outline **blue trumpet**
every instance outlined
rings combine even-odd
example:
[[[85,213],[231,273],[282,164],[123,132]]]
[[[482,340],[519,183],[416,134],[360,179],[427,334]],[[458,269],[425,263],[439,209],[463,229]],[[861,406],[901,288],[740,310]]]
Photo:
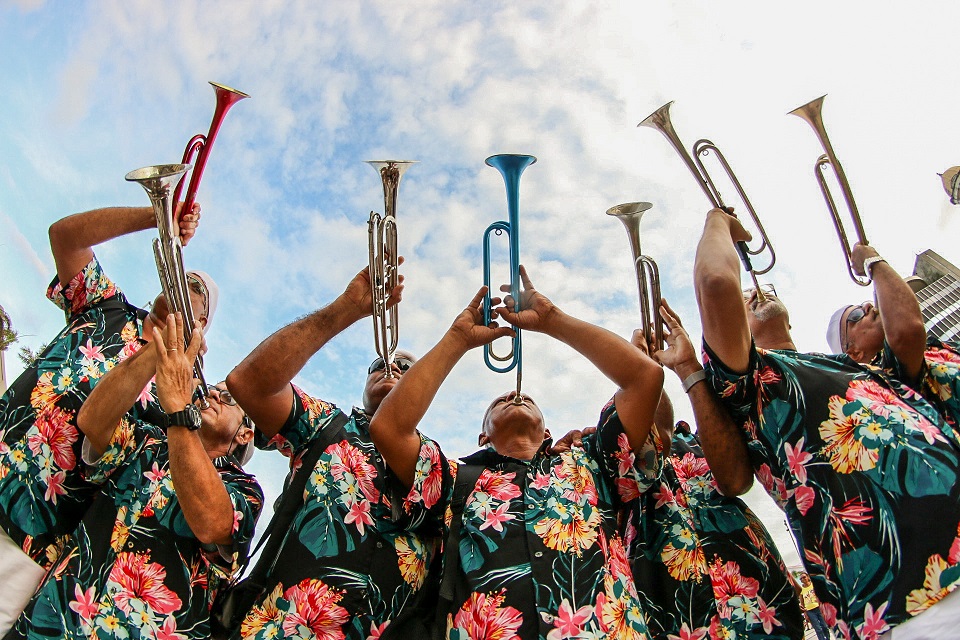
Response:
[[[519,180],[523,171],[537,160],[535,156],[518,154],[500,154],[486,158],[486,164],[500,171],[505,183],[508,208],[509,221],[498,221],[490,225],[485,231],[483,239],[483,262],[484,284],[487,288],[483,306],[484,323],[488,325],[491,321],[491,313],[490,238],[492,232],[498,235],[506,233],[509,241],[510,283],[510,292],[515,304],[515,311],[520,312],[521,294],[519,247]],[[516,328],[516,335],[513,339],[510,352],[502,356],[494,354],[492,342],[484,348],[484,359],[488,368],[495,372],[502,373],[517,369],[517,397],[519,398],[521,374],[521,332]],[[494,362],[507,363],[501,366]]]

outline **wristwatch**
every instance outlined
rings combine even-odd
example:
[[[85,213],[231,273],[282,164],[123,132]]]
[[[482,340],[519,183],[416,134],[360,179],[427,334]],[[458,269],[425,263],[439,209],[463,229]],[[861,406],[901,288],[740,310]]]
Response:
[[[182,411],[171,413],[164,413],[164,428],[168,428],[172,426],[180,426],[185,427],[191,431],[199,430],[201,424],[201,414],[199,409],[193,404],[187,404]]]

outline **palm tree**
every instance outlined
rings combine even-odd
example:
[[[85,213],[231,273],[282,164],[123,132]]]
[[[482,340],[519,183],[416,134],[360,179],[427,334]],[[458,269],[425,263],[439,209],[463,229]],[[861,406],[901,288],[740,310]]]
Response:
[[[1,305],[0,308],[0,394],[4,393],[7,387],[4,360],[4,353],[18,338],[17,332],[13,329],[11,319]]]

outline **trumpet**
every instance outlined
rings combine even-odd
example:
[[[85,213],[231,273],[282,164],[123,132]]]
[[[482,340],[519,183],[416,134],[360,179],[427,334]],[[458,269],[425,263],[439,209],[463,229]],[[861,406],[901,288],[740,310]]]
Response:
[[[823,173],[828,165],[832,167],[846,204],[858,239],[861,244],[868,244],[867,240],[852,192],[842,167],[835,154],[826,132],[822,118],[822,104],[826,94],[788,112],[805,120],[813,129],[825,152],[817,160],[814,166],[814,172],[839,238],[851,279],[858,285],[867,286],[871,284],[870,276],[858,276],[854,270],[851,247],[836,204]]]
[[[758,247],[752,248],[742,241],[737,243],[737,250],[745,269],[750,274],[759,298],[764,299],[756,276],[770,272],[776,261],[776,255],[758,215],[749,200],[742,186],[722,153],[710,140],[702,139],[696,141],[692,148],[692,155],[686,151],[671,122],[669,110],[672,101],[663,105],[637,125],[655,129],[664,135],[681,158],[694,177],[713,207],[722,209],[726,207],[719,191],[701,159],[713,153],[728,177],[757,228],[761,242]],[[752,263],[751,256],[759,256],[768,253],[768,263],[762,268],[755,268]]]
[[[483,235],[483,263],[484,285],[488,288],[483,303],[484,324],[490,324],[492,315],[491,292],[491,272],[490,243],[491,233],[506,234],[509,243],[510,293],[514,301],[516,313],[521,310],[521,293],[519,249],[519,181],[523,171],[537,160],[535,156],[518,154],[500,154],[488,157],[485,163],[499,171],[505,182],[508,211],[508,221],[497,221],[488,226]],[[522,363],[521,332],[518,327],[512,340],[510,351],[502,356],[495,354],[492,343],[484,347],[484,359],[487,367],[495,372],[505,373],[517,368],[517,393],[513,401],[522,404],[520,393],[522,377]],[[502,366],[498,365],[493,361],[507,363]]]
[[[640,242],[640,223],[643,214],[654,206],[648,202],[634,202],[617,205],[608,209],[605,214],[619,218],[626,229],[634,262],[634,268],[638,284],[641,318],[645,337],[651,351],[664,349],[663,321],[658,314],[661,303],[661,294],[659,273],[657,263],[650,257],[642,254]]]
[[[385,363],[384,378],[394,378],[391,365],[398,343],[399,332],[397,304],[387,308],[390,293],[399,283],[396,214],[396,204],[399,184],[403,174],[415,161],[404,161],[387,160],[383,161],[365,161],[380,173],[384,195],[384,212],[382,216],[374,211],[370,212],[368,223],[368,270],[371,287],[375,344],[376,353]]]
[[[163,292],[171,313],[181,313],[185,323],[184,347],[189,346],[194,319],[187,279],[183,264],[183,253],[177,225],[174,220],[174,198],[170,195],[175,186],[190,168],[190,164],[174,164],[144,167],[127,173],[124,179],[141,184],[151,201],[156,219],[159,237],[153,240],[154,253]],[[197,392],[202,405],[206,409],[208,393],[203,373],[202,356],[198,355],[194,367],[194,375],[199,381]]]
[[[214,82],[209,82],[214,88],[216,95],[216,108],[207,135],[197,134],[190,139],[185,149],[181,163],[188,165],[193,163],[193,170],[186,193],[184,204],[181,211],[185,213],[189,213],[195,201],[200,182],[212,147],[227,111],[237,102],[250,96],[240,91]],[[176,188],[173,199],[174,203],[179,202],[183,186],[183,181]]]

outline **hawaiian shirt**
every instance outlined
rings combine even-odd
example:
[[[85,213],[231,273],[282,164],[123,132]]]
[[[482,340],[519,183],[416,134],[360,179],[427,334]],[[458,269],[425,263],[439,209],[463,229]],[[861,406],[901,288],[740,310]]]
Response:
[[[705,346],[704,360],[711,384],[747,436],[753,467],[760,482],[785,511],[796,539],[801,543],[807,571],[811,575],[824,617],[842,638],[875,639],[886,630],[932,606],[960,584],[960,447],[940,413],[917,393],[878,367],[859,365],[844,355],[834,356],[752,348],[748,371],[741,375],[727,369]]]
[[[461,570],[470,589],[466,602],[455,603],[447,618],[446,636],[451,640],[597,638],[648,638],[646,617],[636,589],[622,534],[641,493],[650,487],[659,471],[653,446],[634,456],[612,400],[601,413],[597,433],[583,438],[583,446],[558,455],[546,454],[551,443],[547,440],[530,462],[504,456],[489,447],[463,459],[464,464],[485,466],[464,505],[458,551]]]
[[[140,348],[141,320],[143,312],[130,304],[103,271],[94,257],[65,287],[55,277],[46,296],[66,312],[67,325],[48,345],[33,364],[17,378],[0,401],[0,527],[37,563],[47,569],[56,557],[58,540],[75,529],[93,497],[96,488],[81,478],[79,465],[82,439],[75,422],[80,407],[100,378],[117,364]]]
[[[801,639],[804,632],[802,612],[782,559],[767,530],[741,499],[721,495],[695,435],[684,433],[677,428],[660,478],[651,490],[641,496],[641,509],[633,515],[637,534],[631,545],[631,557],[636,581],[647,612],[651,635],[659,640],[723,638]]]
[[[104,454],[88,469],[89,479],[100,486],[102,491],[74,534],[68,538],[65,549],[5,640],[20,638],[70,638],[186,640],[210,638],[209,612],[214,599],[243,561],[262,506],[263,494],[254,477],[244,472],[231,456],[213,460],[234,509],[233,546],[204,545],[194,536],[178,502],[169,467],[169,451],[164,430],[148,422],[132,420],[124,416]]]
[[[317,461],[304,489],[304,503],[292,520],[288,534],[266,585],[266,592],[247,615],[239,630],[240,638],[364,639],[378,637],[423,587],[433,557],[442,537],[445,502],[441,498],[442,492],[450,491],[448,466],[435,442],[423,437],[413,487],[407,492],[388,468],[370,439],[368,417],[355,408],[344,428],[347,437],[327,447]],[[288,421],[270,441],[258,432],[256,443],[260,449],[276,449],[291,459],[291,469],[296,469],[310,445],[341,410],[294,387],[294,405]]]
[[[954,431],[956,440],[960,443],[960,343],[939,341],[936,337],[928,336],[920,382],[916,388],[927,400],[937,408]],[[891,374],[909,384],[908,379],[900,363],[893,354],[892,350],[886,343],[876,364],[888,370]]]

